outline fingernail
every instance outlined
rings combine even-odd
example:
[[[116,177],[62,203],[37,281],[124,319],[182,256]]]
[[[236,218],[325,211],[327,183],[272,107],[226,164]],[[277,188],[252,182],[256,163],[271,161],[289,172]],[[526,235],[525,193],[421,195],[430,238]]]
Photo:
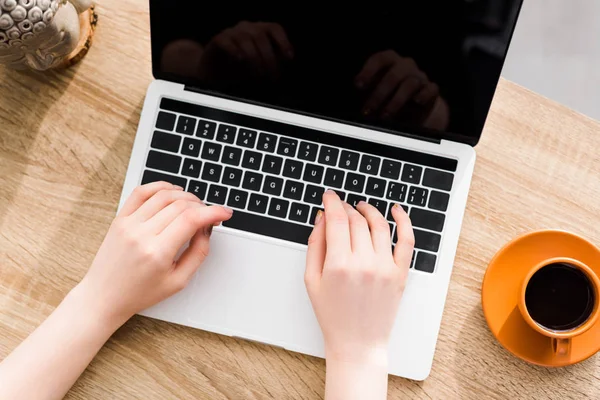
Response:
[[[231,215],[234,213],[234,210],[231,208],[223,206],[223,209],[226,211]]]
[[[184,188],[180,186],[176,185],[173,185],[173,189],[176,190],[184,190]]]
[[[403,209],[400,204],[396,203],[395,203],[393,207],[394,208],[398,210],[403,210]]]
[[[321,220],[323,215],[323,211],[319,210],[318,211],[315,218],[315,225],[317,225]]]
[[[358,202],[356,206],[357,207],[361,205],[367,204],[366,203],[366,202],[362,200]]]
[[[335,191],[331,189],[327,189],[325,193],[328,194],[326,193],[331,194],[335,194]]]

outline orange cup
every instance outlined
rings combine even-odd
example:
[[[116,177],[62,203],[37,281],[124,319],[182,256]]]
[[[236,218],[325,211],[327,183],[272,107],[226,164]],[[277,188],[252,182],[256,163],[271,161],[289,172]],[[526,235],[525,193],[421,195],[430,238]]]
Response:
[[[552,349],[554,356],[560,359],[566,359],[570,357],[572,339],[586,332],[595,324],[599,317],[600,313],[600,280],[594,271],[590,267],[579,261],[571,258],[559,257],[555,257],[541,262],[531,269],[523,281],[521,288],[518,305],[520,313],[527,324],[534,330],[547,337],[551,338]],[[542,325],[537,322],[531,317],[526,304],[526,291],[529,283],[534,274],[548,265],[558,263],[567,264],[578,269],[585,274],[591,283],[594,291],[594,303],[592,311],[588,318],[580,325],[568,330],[553,330]]]

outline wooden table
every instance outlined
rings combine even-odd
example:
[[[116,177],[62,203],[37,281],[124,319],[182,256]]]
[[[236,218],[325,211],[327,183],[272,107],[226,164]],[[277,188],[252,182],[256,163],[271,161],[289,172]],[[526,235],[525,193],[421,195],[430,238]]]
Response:
[[[68,291],[83,277],[115,214],[146,89],[151,80],[149,29],[147,3],[139,0],[103,0],[99,5],[100,21],[93,48],[82,63],[68,71],[43,74],[0,71],[0,359],[4,357],[51,313]],[[600,173],[600,124],[511,83],[502,80],[481,142],[477,147],[478,158],[431,376],[424,382],[414,382],[395,377],[390,378],[390,398],[480,399],[485,398],[576,398],[600,396],[600,357],[596,356],[576,366],[548,370],[530,365],[512,356],[497,343],[486,326],[480,303],[480,287],[488,261],[503,244],[517,235],[539,228],[560,228],[570,230],[600,244]],[[324,360],[136,316],[113,336],[71,391],[68,398],[95,399],[122,398],[165,399],[171,398],[252,399],[321,398],[324,392]]]

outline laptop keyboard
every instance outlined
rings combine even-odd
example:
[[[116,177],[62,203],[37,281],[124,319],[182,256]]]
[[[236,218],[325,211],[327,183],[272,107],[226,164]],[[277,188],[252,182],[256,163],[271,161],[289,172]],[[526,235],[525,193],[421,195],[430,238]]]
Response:
[[[306,245],[317,211],[322,209],[322,196],[326,189],[335,190],[343,200],[354,206],[362,200],[374,205],[389,221],[393,244],[398,241],[391,209],[394,203],[400,203],[409,214],[413,225],[416,243],[410,268],[429,273],[434,273],[457,163],[451,159],[388,146],[263,119],[164,98],[158,112],[141,184],[164,180],[183,187],[208,204],[221,204],[235,209],[233,217],[222,226]]]

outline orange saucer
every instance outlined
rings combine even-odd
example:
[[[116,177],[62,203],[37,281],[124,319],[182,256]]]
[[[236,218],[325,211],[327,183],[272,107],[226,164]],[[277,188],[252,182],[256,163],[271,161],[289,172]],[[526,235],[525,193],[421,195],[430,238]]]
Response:
[[[590,357],[600,350],[600,322],[592,326],[589,330],[573,339],[570,356],[558,359],[553,352],[551,339],[532,329],[521,316],[518,305],[523,282],[531,268],[546,260],[557,257],[566,257],[581,261],[592,269],[600,277],[600,250],[590,242],[574,234],[557,230],[544,230],[526,234],[511,241],[500,250],[490,262],[483,281],[482,290],[482,301],[483,311],[490,330],[504,348],[525,361],[542,366],[555,367],[575,364]]]

